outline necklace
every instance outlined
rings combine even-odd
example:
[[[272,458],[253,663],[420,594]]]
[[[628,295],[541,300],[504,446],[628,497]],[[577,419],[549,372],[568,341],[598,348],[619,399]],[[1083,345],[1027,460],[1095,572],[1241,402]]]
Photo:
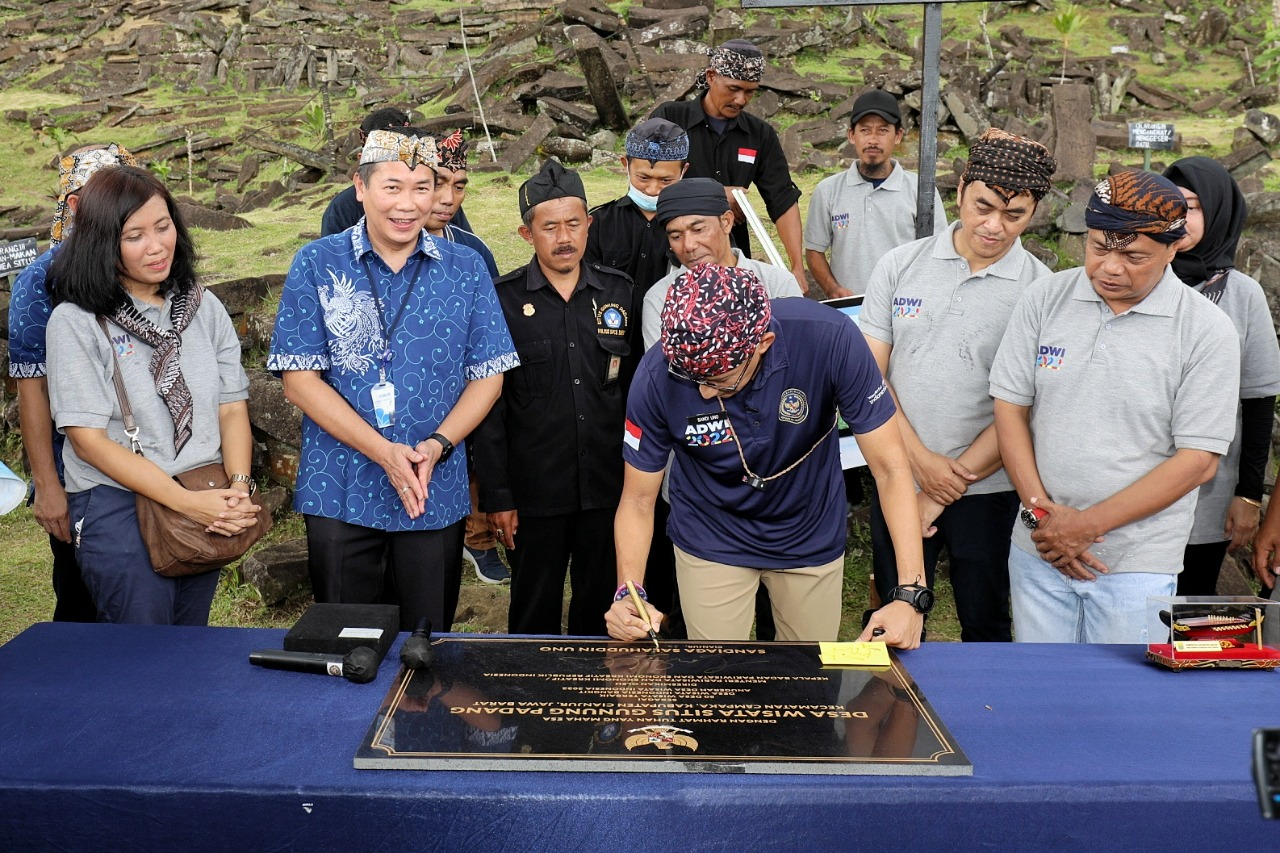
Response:
[[[742,481],[758,491],[763,491],[766,484],[783,476],[796,468],[802,463],[838,428],[839,418],[838,413],[832,424],[831,428],[822,434],[806,453],[786,468],[770,476],[762,477],[751,470],[746,461],[742,449],[741,441],[724,406],[723,398],[716,396],[724,419],[729,425],[734,437],[734,445],[745,473]]]

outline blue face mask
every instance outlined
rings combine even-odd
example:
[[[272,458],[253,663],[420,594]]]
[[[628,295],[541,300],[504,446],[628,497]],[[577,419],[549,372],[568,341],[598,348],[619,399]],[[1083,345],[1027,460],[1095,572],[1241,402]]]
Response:
[[[649,212],[655,212],[657,208],[658,197],[649,195],[629,184],[628,196],[642,211]]]

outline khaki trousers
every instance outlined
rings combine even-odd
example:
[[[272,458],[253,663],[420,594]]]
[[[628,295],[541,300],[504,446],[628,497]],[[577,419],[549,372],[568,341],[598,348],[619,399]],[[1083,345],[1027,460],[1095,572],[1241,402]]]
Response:
[[[689,638],[697,640],[745,640],[749,638],[753,620],[757,586],[763,583],[769,591],[779,641],[836,641],[840,625],[844,555],[824,565],[780,570],[765,570],[732,566],[700,559],[675,547],[677,581]]]

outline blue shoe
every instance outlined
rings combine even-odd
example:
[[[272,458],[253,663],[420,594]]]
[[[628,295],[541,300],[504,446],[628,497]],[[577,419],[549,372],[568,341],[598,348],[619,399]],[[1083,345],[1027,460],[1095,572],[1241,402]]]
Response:
[[[479,581],[490,584],[500,584],[510,579],[510,572],[499,556],[496,548],[474,551],[464,548],[463,553],[464,560],[471,564]]]

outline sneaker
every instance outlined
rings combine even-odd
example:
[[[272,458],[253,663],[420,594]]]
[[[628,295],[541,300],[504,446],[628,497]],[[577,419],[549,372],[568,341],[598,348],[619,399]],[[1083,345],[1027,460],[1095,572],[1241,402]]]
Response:
[[[500,584],[510,579],[510,572],[499,556],[496,548],[472,551],[471,549],[463,548],[463,559],[472,565],[479,580],[489,584]]]

